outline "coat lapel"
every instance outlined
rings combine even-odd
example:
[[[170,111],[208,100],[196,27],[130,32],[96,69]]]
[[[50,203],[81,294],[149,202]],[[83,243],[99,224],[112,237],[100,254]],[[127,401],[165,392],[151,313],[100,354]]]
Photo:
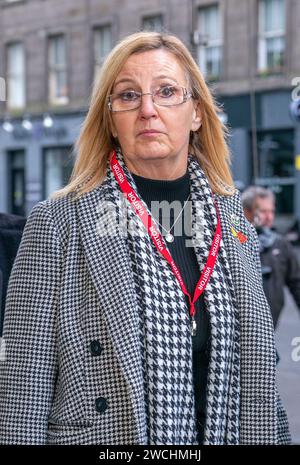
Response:
[[[90,274],[99,297],[101,311],[104,315],[109,333],[122,371],[130,388],[130,395],[136,419],[139,437],[137,440],[143,443],[145,435],[146,421],[143,413],[145,408],[144,401],[143,374],[140,353],[140,346],[137,309],[136,294],[133,284],[133,277],[127,251],[125,238],[120,235],[99,234],[99,225],[103,225],[109,215],[103,217],[104,207],[110,199],[108,187],[105,183],[97,188],[81,197],[77,202],[77,208],[81,238]]]

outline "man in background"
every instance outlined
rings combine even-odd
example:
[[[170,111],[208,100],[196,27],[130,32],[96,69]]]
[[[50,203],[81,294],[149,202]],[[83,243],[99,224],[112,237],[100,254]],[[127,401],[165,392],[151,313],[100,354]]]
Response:
[[[288,241],[272,229],[275,215],[275,196],[271,190],[257,186],[251,186],[242,193],[242,199],[245,217],[256,227],[260,244],[260,255],[262,267],[264,291],[272,312],[274,327],[275,330],[278,323],[279,317],[284,305],[284,289],[285,285],[288,287],[300,311],[300,266],[294,249]]]
[[[4,312],[6,295],[9,278],[13,263],[16,256],[21,239],[24,227],[26,222],[26,218],[14,215],[0,213],[0,338],[2,335],[4,317]]]

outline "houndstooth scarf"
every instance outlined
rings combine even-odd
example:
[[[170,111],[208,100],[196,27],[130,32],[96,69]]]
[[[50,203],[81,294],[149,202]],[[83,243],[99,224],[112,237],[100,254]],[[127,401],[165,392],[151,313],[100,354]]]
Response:
[[[127,208],[120,207],[119,212],[126,224],[128,251],[131,261],[139,309],[141,353],[143,363],[145,398],[148,432],[148,444],[198,445],[197,436],[192,365],[192,346],[189,310],[186,299],[175,276],[166,260],[160,255],[141,221],[127,201]],[[239,346],[239,325],[229,267],[222,240],[216,265],[204,292],[205,310],[209,312],[211,328],[210,347],[210,359],[207,382],[207,390],[206,423],[204,433],[204,444],[239,444],[239,375],[240,369]],[[204,173],[195,157],[188,155],[192,209],[192,240],[199,267],[199,277],[205,265],[217,223],[216,211],[210,187]],[[108,162],[107,180],[111,187],[112,201],[120,206],[124,198]],[[133,178],[127,167],[120,151],[117,151],[117,158],[131,187],[139,194]],[[146,210],[151,213],[144,201]]]

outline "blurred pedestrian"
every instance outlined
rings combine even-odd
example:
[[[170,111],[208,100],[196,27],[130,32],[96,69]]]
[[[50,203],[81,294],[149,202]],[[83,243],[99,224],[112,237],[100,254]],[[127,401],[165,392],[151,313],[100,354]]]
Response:
[[[274,325],[274,329],[276,329],[281,312],[284,306],[284,286],[288,287],[300,311],[300,267],[296,252],[293,246],[283,237],[273,229],[275,214],[275,196],[271,190],[258,186],[251,186],[242,193],[242,199],[245,216],[255,227],[258,234],[260,245],[260,255],[263,274],[264,290],[271,309]]]

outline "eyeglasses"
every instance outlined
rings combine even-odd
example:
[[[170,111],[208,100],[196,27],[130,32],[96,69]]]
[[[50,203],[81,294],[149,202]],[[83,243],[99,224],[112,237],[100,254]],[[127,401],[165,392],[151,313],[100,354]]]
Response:
[[[142,102],[142,95],[151,95],[153,103],[160,106],[175,106],[180,105],[187,101],[193,94],[185,88],[177,85],[173,85],[171,86],[161,86],[151,93],[143,93],[132,90],[126,90],[122,92],[109,95],[108,100],[108,106],[111,112],[118,112],[134,110],[140,107]]]

